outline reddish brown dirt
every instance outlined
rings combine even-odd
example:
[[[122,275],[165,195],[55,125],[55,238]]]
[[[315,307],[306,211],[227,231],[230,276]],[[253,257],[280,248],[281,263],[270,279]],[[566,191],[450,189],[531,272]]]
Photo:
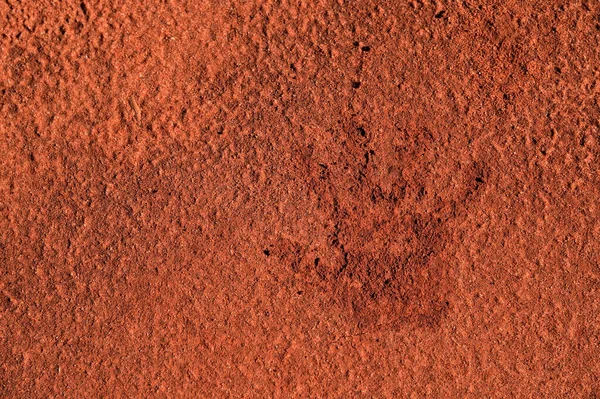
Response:
[[[353,1],[80,0],[62,1],[3,0],[0,6],[0,398],[236,397],[259,398],[594,398],[600,395],[600,177],[600,3],[596,1]]]

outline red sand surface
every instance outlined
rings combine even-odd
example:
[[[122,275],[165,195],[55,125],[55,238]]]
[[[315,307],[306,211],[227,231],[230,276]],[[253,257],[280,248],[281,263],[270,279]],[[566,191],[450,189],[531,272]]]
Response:
[[[0,398],[238,398],[596,398],[600,393],[600,148],[600,1],[451,1],[247,0],[60,1],[6,0],[0,2]]]

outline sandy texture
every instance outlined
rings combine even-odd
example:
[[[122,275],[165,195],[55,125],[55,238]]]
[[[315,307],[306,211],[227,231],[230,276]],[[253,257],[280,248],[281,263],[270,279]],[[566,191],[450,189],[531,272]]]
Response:
[[[0,398],[594,398],[600,395],[600,150],[600,3],[596,1],[374,1],[206,0],[98,1],[3,0],[0,11]]]

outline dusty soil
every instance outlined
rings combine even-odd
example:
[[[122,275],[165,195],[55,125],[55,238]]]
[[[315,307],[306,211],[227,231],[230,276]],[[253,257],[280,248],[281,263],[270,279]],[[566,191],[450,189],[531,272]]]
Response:
[[[238,397],[257,398],[596,398],[600,393],[600,143],[600,3],[596,1],[348,1],[97,0],[63,1],[3,0],[0,11],[0,398]]]

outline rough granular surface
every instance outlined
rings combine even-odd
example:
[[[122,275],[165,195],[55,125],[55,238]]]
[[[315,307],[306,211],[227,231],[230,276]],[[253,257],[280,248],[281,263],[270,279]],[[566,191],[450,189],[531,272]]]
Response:
[[[0,2],[0,398],[594,398],[600,393],[600,2],[593,0],[558,1],[291,0],[118,0],[5,0]]]

